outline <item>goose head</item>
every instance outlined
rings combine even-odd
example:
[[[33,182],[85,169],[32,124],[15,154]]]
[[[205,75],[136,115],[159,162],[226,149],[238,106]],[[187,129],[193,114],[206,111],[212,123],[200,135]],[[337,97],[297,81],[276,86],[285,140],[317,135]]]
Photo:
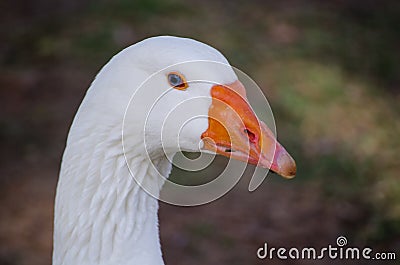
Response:
[[[89,91],[84,103],[85,114],[91,113],[91,117],[101,117],[101,126],[121,125],[124,142],[124,151],[128,153],[134,147],[138,150],[138,143],[143,143],[140,149],[151,157],[166,153],[173,154],[179,151],[201,151],[215,153],[267,168],[285,177],[294,177],[296,169],[294,160],[276,139],[270,129],[259,119],[250,106],[246,97],[246,90],[227,60],[219,51],[203,43],[190,39],[165,36],[149,38],[124,50],[114,57],[100,72]]]

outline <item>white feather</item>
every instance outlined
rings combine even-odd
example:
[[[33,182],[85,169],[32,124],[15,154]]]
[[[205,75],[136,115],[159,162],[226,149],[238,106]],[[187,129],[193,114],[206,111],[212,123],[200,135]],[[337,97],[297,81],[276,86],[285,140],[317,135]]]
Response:
[[[158,265],[163,264],[159,240],[157,210],[158,212],[158,200],[150,196],[138,186],[138,182],[157,194],[163,185],[163,177],[168,177],[171,167],[163,152],[161,141],[165,144],[167,152],[177,152],[179,143],[184,150],[197,150],[201,134],[207,127],[207,121],[199,119],[193,121],[186,125],[178,140],[177,132],[184,121],[193,116],[200,115],[206,116],[211,102],[210,93],[211,83],[191,83],[186,92],[169,88],[166,75],[171,69],[182,72],[188,80],[204,80],[220,83],[231,83],[238,79],[221,53],[207,45],[193,40],[173,37],[155,37],[143,41],[125,49],[110,60],[102,69],[90,87],[76,115],[70,130],[62,162],[55,206],[53,265],[130,265],[134,264],[147,265]],[[198,97],[202,98],[188,107],[183,104],[182,109],[167,116],[178,104]],[[194,63],[180,64],[184,62],[197,60],[218,62],[220,64]],[[130,176],[129,167],[134,177]],[[149,150],[149,158],[145,153]]]

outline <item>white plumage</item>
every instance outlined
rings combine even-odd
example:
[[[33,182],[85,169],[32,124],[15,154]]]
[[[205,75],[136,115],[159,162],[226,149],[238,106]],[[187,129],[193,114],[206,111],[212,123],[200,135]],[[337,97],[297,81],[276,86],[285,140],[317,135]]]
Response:
[[[185,120],[193,116],[208,116],[212,102],[211,90],[214,84],[208,82],[189,82],[191,80],[205,80],[220,84],[230,84],[237,81],[237,77],[222,54],[213,48],[195,40],[172,37],[154,37],[130,46],[118,54],[104,66],[90,87],[76,115],[70,130],[62,162],[55,206],[53,265],[131,265],[135,264],[148,265],[159,265],[163,263],[159,240],[157,210],[158,212],[158,200],[147,194],[137,183],[157,194],[160,190],[164,181],[163,177],[168,177],[172,166],[163,153],[175,154],[179,149],[197,151],[204,146],[202,135],[210,125],[208,119],[194,119],[179,130]],[[166,78],[171,71],[182,73],[190,86],[185,90],[173,89]],[[201,100],[192,101],[181,115],[166,117],[177,105],[196,98]],[[181,64],[183,62],[199,60],[212,61],[218,64],[192,63]],[[163,123],[166,118],[169,122]]]

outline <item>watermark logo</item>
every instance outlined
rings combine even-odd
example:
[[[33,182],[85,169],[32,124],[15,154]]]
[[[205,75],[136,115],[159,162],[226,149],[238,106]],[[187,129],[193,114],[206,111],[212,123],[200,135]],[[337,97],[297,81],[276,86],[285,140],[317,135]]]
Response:
[[[123,151],[126,163],[132,176],[142,189],[152,196],[166,203],[183,206],[193,206],[208,203],[221,197],[231,190],[239,181],[247,167],[247,163],[229,159],[227,165],[212,178],[208,176],[209,182],[196,185],[185,185],[173,182],[165,176],[165,165],[159,161],[160,153],[177,168],[189,172],[198,172],[209,167],[215,157],[215,153],[204,150],[205,139],[200,138],[202,132],[206,131],[211,118],[225,127],[227,123],[219,120],[218,116],[210,116],[209,110],[212,102],[217,99],[211,97],[210,90],[213,86],[224,86],[228,82],[239,80],[247,90],[236,92],[242,99],[249,102],[260,121],[265,122],[271,133],[276,136],[275,123],[271,108],[262,91],[252,79],[241,71],[229,65],[218,62],[201,60],[184,62],[169,66],[151,75],[133,91],[123,117],[122,139]],[[150,181],[142,176],[143,174],[134,170],[137,163],[130,154],[131,149],[141,153],[143,157],[147,157],[147,162],[152,166],[146,171],[151,172],[158,172],[158,181]],[[255,167],[249,185],[249,191],[254,191],[265,179],[269,170],[268,168]],[[179,72],[186,76],[185,84],[187,88],[183,90],[178,90],[168,84],[168,74]],[[230,105],[220,100],[219,104],[223,105],[225,109],[231,109],[231,120],[237,120],[246,128],[241,114],[234,110],[235,105]],[[214,144],[216,148],[222,148],[233,155],[241,152],[233,148]],[[200,151],[201,155],[193,159],[184,155],[185,151],[193,152]],[[251,136],[243,151],[251,152],[250,147]],[[154,183],[162,183],[162,193],[158,188]],[[231,131],[227,129],[230,140],[238,136],[231,135]],[[226,75],[231,77],[222,78]]]
[[[321,259],[325,259],[356,260],[396,260],[396,252],[374,252],[372,248],[368,247],[362,247],[364,248],[347,246],[348,242],[346,237],[340,235],[336,240],[336,245],[332,245],[330,244],[324,247],[318,249],[314,247],[305,247],[301,248],[295,247],[288,248],[284,247],[269,247],[266,241],[263,246],[259,248],[256,253],[258,258],[263,260],[266,259],[279,259],[283,260],[292,259],[296,260],[299,259],[306,259],[312,260]]]
[[[342,247],[346,245],[347,245],[347,238],[343,236],[339,236],[336,240],[336,242],[337,246]]]

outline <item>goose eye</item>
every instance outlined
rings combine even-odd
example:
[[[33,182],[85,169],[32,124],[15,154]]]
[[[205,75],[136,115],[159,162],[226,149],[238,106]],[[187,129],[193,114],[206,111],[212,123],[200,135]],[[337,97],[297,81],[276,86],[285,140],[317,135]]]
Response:
[[[173,72],[168,74],[168,81],[170,85],[179,90],[185,90],[188,86],[188,85],[184,77],[181,73],[175,72]]]

